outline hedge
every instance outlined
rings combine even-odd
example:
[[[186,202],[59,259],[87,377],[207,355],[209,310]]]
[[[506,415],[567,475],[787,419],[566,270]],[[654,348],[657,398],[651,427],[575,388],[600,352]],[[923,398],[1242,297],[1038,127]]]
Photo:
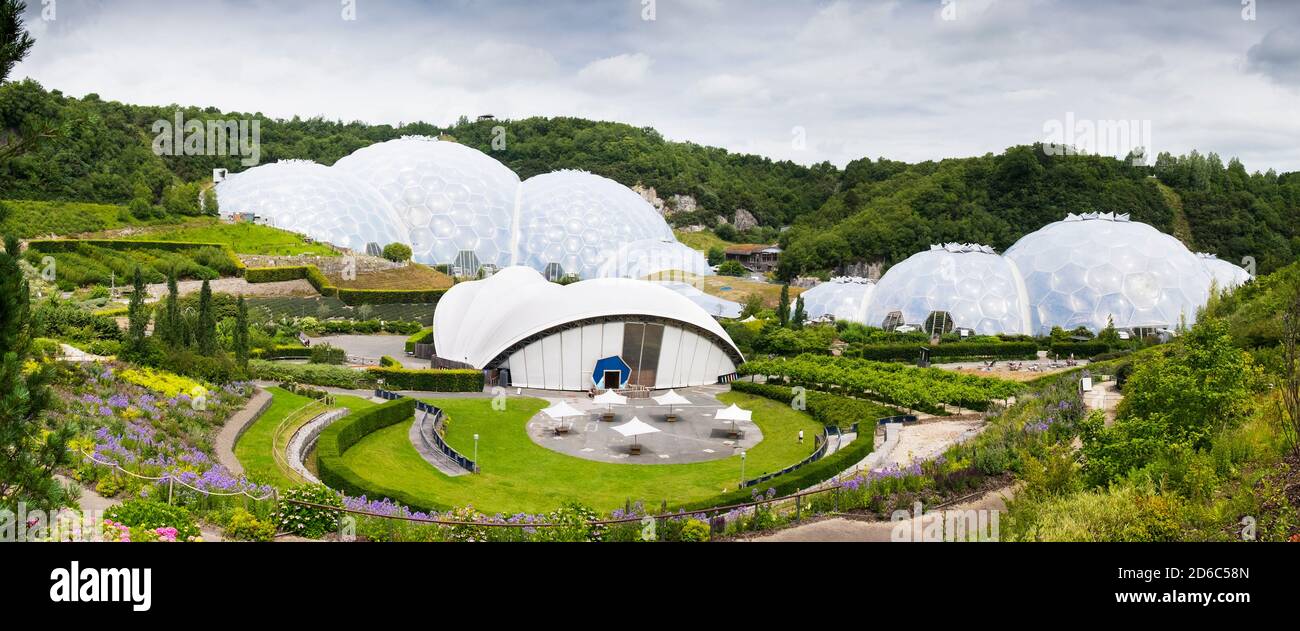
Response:
[[[270,349],[258,348],[251,351],[250,356],[255,358],[264,359],[307,359],[310,355],[310,348],[303,346],[281,345]]]
[[[339,366],[324,364],[294,364],[255,359],[249,361],[249,374],[250,378],[279,382],[291,382],[321,386],[328,386],[353,389],[368,389],[375,385],[375,378],[365,371]]]
[[[428,328],[416,333],[408,338],[405,343],[405,353],[415,353],[415,344],[424,344],[431,343],[433,338],[432,328]]]
[[[306,279],[323,297],[336,297],[349,306],[368,304],[405,304],[436,303],[447,290],[443,289],[408,290],[368,289],[342,288],[332,285],[326,276],[314,265],[254,268],[246,270],[245,277],[249,283],[258,283],[302,279]]]
[[[481,392],[484,387],[483,371],[472,369],[411,369],[376,367],[371,367],[366,370],[373,377],[383,379],[385,388],[391,390],[413,390],[437,392]]]
[[[382,355],[380,359],[380,366],[386,368],[400,368],[404,365],[398,360],[388,355]]]
[[[681,507],[687,513],[698,512],[717,507],[751,502],[754,493],[765,494],[769,488],[775,489],[778,497],[786,496],[811,487],[849,469],[867,457],[874,449],[874,427],[871,432],[860,436],[843,448],[826,457],[806,465],[794,471],[757,485],[743,488],[702,501],[691,503]],[[763,472],[754,472],[759,476]]]
[[[140,241],[101,239],[35,239],[27,242],[29,250],[48,253],[75,252],[79,245],[84,245],[122,251],[146,249],[153,249],[176,252],[206,248],[215,248],[225,253],[233,267],[237,270],[236,275],[243,275],[248,270],[234,251],[228,244],[168,241]]]
[[[245,278],[248,283],[256,283],[279,282],[294,280],[305,278],[306,266],[286,266],[284,267],[269,267],[247,268],[245,272]]]
[[[1105,342],[1091,341],[1089,342],[1053,342],[1050,346],[1050,352],[1054,355],[1064,358],[1068,358],[1072,355],[1076,358],[1086,358],[1108,352],[1110,348]]]
[[[918,359],[921,345],[931,349],[931,358],[982,358],[1005,359],[1035,359],[1038,348],[1036,343],[1031,341],[1016,341],[1014,342],[953,342],[931,345],[911,343],[905,344],[854,344],[844,353],[848,356],[877,361],[914,361]]]
[[[449,506],[433,506],[402,491],[378,485],[360,475],[343,461],[344,453],[367,435],[379,430],[414,418],[416,400],[412,398],[401,398],[346,416],[326,427],[319,436],[316,451],[317,467],[321,481],[332,488],[353,496],[364,496],[374,499],[384,497],[417,510],[431,511],[449,509]]]
[[[814,390],[804,390],[806,411],[815,419],[825,425],[849,429],[854,423],[867,422],[873,433],[875,420],[902,413],[899,410],[873,402]],[[735,381],[730,384],[733,391],[743,392],[786,403],[792,402],[795,396],[792,388],[778,385],[756,383],[744,381]]]

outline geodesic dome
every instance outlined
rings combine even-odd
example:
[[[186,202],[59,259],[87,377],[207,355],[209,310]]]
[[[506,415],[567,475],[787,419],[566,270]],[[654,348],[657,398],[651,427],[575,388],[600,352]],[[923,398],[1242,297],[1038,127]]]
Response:
[[[875,289],[875,283],[869,279],[858,277],[834,277],[803,292],[800,296],[804,301],[805,313],[808,319],[814,320],[829,314],[837,321],[847,321],[880,326],[880,322],[872,323],[867,321],[867,310]]]
[[[480,264],[511,265],[511,232],[519,178],[512,170],[484,153],[457,143],[416,136],[409,136],[364,147],[337,161],[333,170],[356,177],[371,186],[385,199],[409,234],[414,260],[427,264],[448,263],[476,268],[466,271],[471,274]]]
[[[1219,259],[1215,255],[1206,253],[1196,253],[1199,260],[1219,290],[1230,289],[1240,286],[1249,281],[1253,278],[1248,271],[1230,262]]]
[[[642,279],[654,274],[666,273],[674,280],[688,280],[684,277],[679,277],[669,272],[683,272],[697,276],[705,276],[713,273],[706,259],[700,252],[674,240],[656,239],[646,239],[629,243],[617,249],[614,254],[602,263],[597,271],[597,277],[612,277]]]
[[[1147,224],[1129,221],[1128,215],[1090,213],[1070,216],[1023,237],[1004,253],[1017,266],[1026,286],[1034,333],[1044,334],[1054,326],[1070,329],[1081,326],[1100,331],[1112,317],[1116,327],[1175,327],[1184,317],[1188,325],[1194,321],[1196,310],[1207,302],[1210,277],[1201,261],[1179,241]]]
[[[557,262],[567,274],[577,274],[583,279],[598,278],[601,266],[627,244],[648,239],[675,240],[670,228],[655,208],[630,189],[612,180],[582,171],[565,170],[531,177],[521,185],[517,228],[519,232],[517,263],[541,270]]]
[[[1022,300],[1022,286],[1015,269],[989,247],[969,244],[945,244],[914,255],[889,269],[876,285],[867,310],[866,321],[873,326],[885,326],[887,319],[896,325],[898,313],[904,323],[922,325],[933,315],[947,313],[954,327],[973,329],[977,334],[1028,333],[1029,315]]]
[[[272,226],[305,234],[313,238],[357,251],[365,251],[367,243],[377,243],[380,247],[395,242],[409,243],[409,235],[386,202],[365,183],[331,168],[306,160],[282,160],[228,176],[215,186],[222,211],[229,213],[254,213]]]

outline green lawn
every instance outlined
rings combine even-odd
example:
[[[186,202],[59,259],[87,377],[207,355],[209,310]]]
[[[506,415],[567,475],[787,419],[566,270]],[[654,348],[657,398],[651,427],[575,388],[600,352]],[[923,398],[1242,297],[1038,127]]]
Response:
[[[283,449],[295,431],[320,412],[328,408],[320,406],[307,407],[315,400],[275,387],[271,387],[266,389],[272,396],[272,402],[264,412],[240,437],[235,446],[235,455],[245,469],[245,474],[252,479],[282,488],[292,486],[296,483],[275,459],[273,443]],[[341,395],[336,397],[336,407],[345,407],[356,411],[376,405],[368,399]]]
[[[332,249],[321,243],[306,243],[301,235],[268,226],[248,223],[223,223],[213,219],[189,222],[183,226],[148,231],[128,238],[134,240],[154,240],[229,244],[237,253],[244,254],[285,256],[301,254],[330,256],[337,255]]]
[[[527,435],[525,423],[547,403],[533,398],[510,398],[505,414],[493,411],[487,399],[449,399],[429,400],[450,414],[448,442],[462,453],[473,456],[473,434],[480,434],[479,459],[482,473],[448,478],[424,461],[407,439],[410,422],[399,423],[369,435],[343,454],[347,464],[377,484],[405,490],[435,506],[471,506],[488,513],[543,512],[573,499],[603,512],[621,507],[629,500],[642,500],[656,509],[664,499],[672,506],[705,499],[736,487],[740,476],[740,457],[690,464],[618,464],[590,461],[561,454],[537,445]],[[752,411],[765,438],[747,453],[746,477],[753,477],[793,464],[812,452],[813,440],[800,445],[794,438],[802,428],[809,437],[821,431],[818,422],[782,403],[739,393],[725,393],[719,397],[725,404],[736,403]]]
[[[724,249],[733,243],[724,240],[719,237],[711,230],[706,230],[695,232],[685,232],[678,230],[674,230],[674,235],[679,242],[684,244],[691,248],[707,254],[710,249],[715,246]]]

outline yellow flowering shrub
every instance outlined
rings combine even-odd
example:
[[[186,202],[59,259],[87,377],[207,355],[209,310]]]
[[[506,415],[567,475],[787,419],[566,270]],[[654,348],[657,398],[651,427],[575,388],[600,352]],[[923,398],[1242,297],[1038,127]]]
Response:
[[[161,394],[167,397],[174,397],[180,394],[188,394],[201,385],[195,381],[170,372],[148,368],[133,368],[119,371],[118,376],[128,382],[145,388]]]

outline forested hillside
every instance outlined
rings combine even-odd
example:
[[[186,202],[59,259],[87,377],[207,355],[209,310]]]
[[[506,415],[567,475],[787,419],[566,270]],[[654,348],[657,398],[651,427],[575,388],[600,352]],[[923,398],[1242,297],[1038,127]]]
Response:
[[[185,120],[261,119],[261,163],[296,157],[329,164],[360,147],[408,134],[444,135],[489,153],[524,177],[563,168],[585,169],[631,185],[654,187],[661,198],[689,194],[699,203],[697,212],[672,216],[673,223],[716,225],[718,216],[732,217],[737,207],[749,210],[768,231],[758,238],[769,238],[773,228],[792,226],[780,237],[786,251],[779,274],[826,273],[856,261],[895,263],[935,242],[981,242],[1003,250],[1022,235],[1073,212],[1122,212],[1177,236],[1193,248],[1239,263],[1244,256],[1255,257],[1260,274],[1276,269],[1300,257],[1300,173],[1249,173],[1236,159],[1224,164],[1217,155],[1159,156],[1152,167],[1133,166],[1128,161],[1096,156],[1049,156],[1037,146],[1014,146],[1001,154],[908,164],[885,159],[852,161],[842,170],[825,163],[810,167],[683,142],[668,142],[654,129],[572,118],[532,118],[515,121],[461,121],[447,128],[416,122],[399,127],[309,119],[274,120],[258,114],[181,107]],[[195,182],[209,178],[212,168],[244,169],[237,156],[156,156],[151,150],[155,120],[175,120],[177,106],[142,106],[103,101],[94,95],[76,99],[26,80],[0,86],[0,128],[14,131],[56,124],[67,130],[60,139],[0,166],[0,198],[151,205],[176,214],[197,214]],[[496,126],[505,128],[505,148],[492,148]]]
[[[782,260],[782,275],[828,270],[859,259],[893,264],[933,243],[952,241],[984,243],[1002,251],[1026,233],[1064,217],[1067,212],[1122,212],[1181,238],[1194,250],[1211,252],[1239,264],[1243,256],[1254,256],[1261,274],[1293,262],[1300,252],[1300,173],[1249,175],[1236,159],[1225,166],[1215,154],[1177,158],[1161,153],[1153,167],[1132,166],[1128,161],[1096,156],[1048,156],[1039,146],[1017,146],[997,155],[908,164],[886,160],[861,159],[848,164],[841,177],[841,189],[817,212],[802,216],[782,238],[787,250]]]

